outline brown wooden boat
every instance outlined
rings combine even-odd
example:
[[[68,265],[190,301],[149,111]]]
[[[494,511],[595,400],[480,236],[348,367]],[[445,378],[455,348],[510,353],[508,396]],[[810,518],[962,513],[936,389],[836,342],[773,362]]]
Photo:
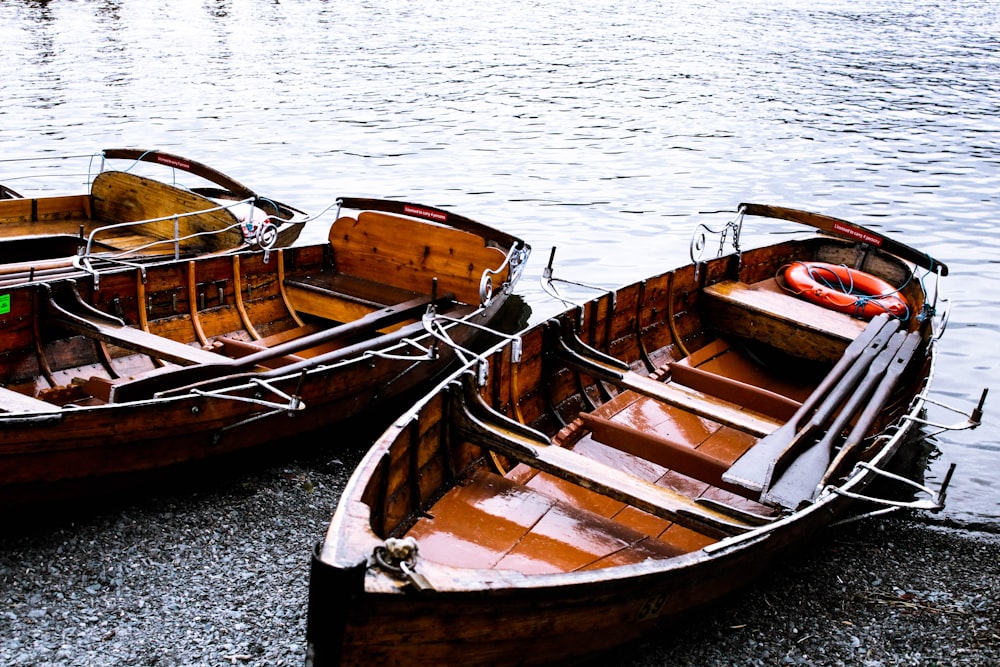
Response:
[[[694,263],[614,291],[522,332],[518,343],[501,345],[472,362],[394,423],[369,452],[349,482],[326,534],[314,553],[308,619],[308,665],[525,665],[578,660],[662,628],[665,622],[736,589],[840,516],[884,469],[919,422],[942,321],[935,316],[937,283],[948,271],[941,262],[847,221],[790,209],[745,204],[726,230],[736,242],[744,214],[800,221],[829,233]],[[870,323],[807,301],[781,287],[782,267],[801,261],[822,261],[856,268],[896,285],[911,308],[905,321],[879,314]],[[943,500],[943,489],[914,505],[934,508]]]
[[[75,274],[116,263],[126,263],[168,257],[172,259],[258,247],[268,248],[289,246],[296,240],[308,216],[300,210],[258,194],[228,176],[199,162],[160,151],[133,149],[108,149],[90,158],[88,169],[89,193],[39,197],[23,196],[5,185],[0,191],[0,286]],[[159,175],[160,179],[137,173],[141,171]],[[168,170],[169,178],[162,178],[164,169]]]
[[[484,330],[504,305],[528,255],[528,247],[517,238],[459,215],[431,207],[382,200],[341,199],[341,214],[330,227],[328,243],[262,252],[244,252],[111,271],[94,276],[0,288],[0,383],[0,504],[20,503],[92,492],[139,473],[236,452],[335,423],[393,399],[444,372]]]

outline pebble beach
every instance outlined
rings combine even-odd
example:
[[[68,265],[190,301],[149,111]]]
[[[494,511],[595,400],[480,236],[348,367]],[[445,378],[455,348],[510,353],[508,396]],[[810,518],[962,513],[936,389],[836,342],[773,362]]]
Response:
[[[55,507],[44,515],[9,515],[0,542],[0,665],[135,665],[169,667],[193,665],[296,666],[304,664],[309,550],[323,535],[339,495],[363,451],[329,444],[203,475],[183,483],[160,484],[136,494],[108,499],[95,506]],[[991,525],[961,525],[929,515],[896,515],[837,526],[752,586],[656,636],[608,656],[595,656],[595,663],[627,666],[686,665],[972,665],[1000,665],[1000,536]]]

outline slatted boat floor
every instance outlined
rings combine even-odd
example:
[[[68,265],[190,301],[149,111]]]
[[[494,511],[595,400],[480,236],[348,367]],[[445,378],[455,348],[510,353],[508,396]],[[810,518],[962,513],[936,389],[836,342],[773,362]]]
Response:
[[[503,474],[480,469],[445,494],[434,508],[434,516],[421,517],[408,533],[419,541],[422,557],[453,566],[510,569],[526,574],[583,570],[676,556],[709,545],[714,539],[521,463]],[[758,438],[632,391],[624,391],[592,412],[597,416],[705,453],[732,465]],[[693,498],[719,502],[739,510],[768,517],[774,510],[756,502],[599,442],[576,421],[555,438],[557,443],[591,459]],[[770,382],[770,386],[798,396],[806,389]],[[736,371],[751,380],[750,366],[741,364]],[[733,368],[716,365],[716,372],[732,372]]]

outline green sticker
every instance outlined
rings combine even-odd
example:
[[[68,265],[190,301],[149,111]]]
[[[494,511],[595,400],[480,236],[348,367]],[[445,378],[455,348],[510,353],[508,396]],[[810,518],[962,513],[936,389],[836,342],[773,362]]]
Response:
[[[10,294],[4,294],[0,296],[0,314],[6,314],[10,312]]]

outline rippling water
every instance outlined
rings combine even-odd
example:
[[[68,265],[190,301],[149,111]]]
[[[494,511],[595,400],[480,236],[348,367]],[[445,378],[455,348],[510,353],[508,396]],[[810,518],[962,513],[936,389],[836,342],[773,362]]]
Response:
[[[25,175],[45,175],[49,191],[80,188],[81,174],[57,177],[44,166],[12,159],[86,153],[119,145],[159,148],[197,159],[314,213],[341,195],[395,197],[450,207],[528,238],[536,250],[521,289],[539,317],[559,307],[538,288],[537,278],[555,244],[557,276],[613,286],[687,261],[688,236],[696,220],[724,221],[739,201],[760,201],[820,211],[880,228],[950,264],[946,288],[954,306],[939,361],[934,398],[968,408],[995,379],[1000,351],[1000,247],[995,227],[1000,198],[1000,5],[992,2],[897,0],[802,2],[775,0],[473,2],[349,1],[80,0],[76,2],[9,0],[0,4],[0,82],[0,181],[20,190]],[[942,459],[959,463],[947,513],[963,520],[1000,522],[1000,397],[994,396],[981,429],[940,436]],[[323,239],[328,217],[305,231],[305,240]],[[746,229],[744,243],[763,242],[767,229]],[[954,422],[958,417],[936,409],[931,417]]]

